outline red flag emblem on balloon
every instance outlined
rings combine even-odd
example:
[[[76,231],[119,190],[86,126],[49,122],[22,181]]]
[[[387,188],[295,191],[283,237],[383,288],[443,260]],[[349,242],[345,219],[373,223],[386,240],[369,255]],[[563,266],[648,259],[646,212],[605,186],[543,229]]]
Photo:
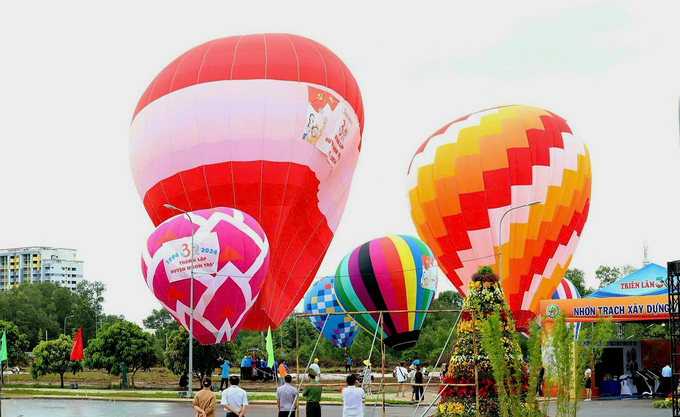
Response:
[[[74,339],[74,342],[70,357],[71,361],[83,359],[83,351],[82,330],[82,326],[77,332]]]

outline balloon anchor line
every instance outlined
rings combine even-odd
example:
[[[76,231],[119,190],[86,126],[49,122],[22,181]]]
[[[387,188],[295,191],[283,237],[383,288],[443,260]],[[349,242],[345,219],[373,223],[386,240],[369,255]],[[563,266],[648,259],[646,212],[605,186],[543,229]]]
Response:
[[[324,330],[328,320],[328,316],[324,321],[324,323],[318,337],[314,347],[312,351],[304,373],[301,375],[306,375],[311,363],[313,359],[321,337],[323,334],[323,330]],[[298,373],[299,383],[296,395],[294,400],[294,404],[298,404],[298,400],[302,386],[304,381],[300,374],[298,368]],[[289,411],[288,417],[291,417],[293,410],[293,406]],[[299,350],[299,345],[295,348]]]
[[[412,417],[415,417],[418,410],[422,402],[424,394],[429,386],[435,370],[436,370],[445,351],[452,337],[452,335],[458,324],[461,316],[461,314],[459,314],[456,320],[442,349],[435,365],[430,375],[423,391],[423,395],[420,396],[418,403],[413,413]],[[423,415],[429,411],[432,406],[433,402],[427,409]],[[441,378],[443,383],[444,376],[440,374],[440,380]],[[438,394],[437,398],[440,396]]]

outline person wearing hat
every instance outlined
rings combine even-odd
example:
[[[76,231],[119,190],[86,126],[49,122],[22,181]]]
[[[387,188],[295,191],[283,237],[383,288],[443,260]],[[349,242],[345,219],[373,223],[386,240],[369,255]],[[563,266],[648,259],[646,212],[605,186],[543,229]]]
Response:
[[[322,388],[320,384],[316,379],[317,374],[315,370],[310,368],[308,371],[308,384],[304,389],[302,394],[306,399],[306,417],[321,417],[321,410],[320,403],[322,391]]]
[[[316,372],[316,380],[319,381],[320,381],[320,368],[318,364],[319,360],[318,358],[315,358],[313,363],[308,367]]]
[[[218,390],[222,391],[225,385],[228,389],[229,376],[230,378],[229,367],[230,363],[228,360],[224,360],[224,364],[221,365],[222,370],[221,375],[220,389]]]
[[[409,372],[408,376],[410,380],[410,383],[412,387],[412,396],[411,401],[415,401],[414,396],[415,398],[416,391],[418,391],[418,387],[414,386],[415,381],[416,371],[414,365],[410,365],[409,368]]]
[[[362,386],[365,391],[367,395],[372,395],[371,383],[372,373],[371,368],[371,364],[369,360],[362,361],[365,366],[362,375]]]

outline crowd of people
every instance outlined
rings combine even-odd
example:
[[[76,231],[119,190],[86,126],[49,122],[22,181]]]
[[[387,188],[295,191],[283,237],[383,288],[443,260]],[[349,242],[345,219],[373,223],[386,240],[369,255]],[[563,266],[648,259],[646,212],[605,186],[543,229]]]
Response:
[[[219,390],[222,394],[220,404],[228,417],[244,417],[248,403],[248,395],[238,384],[243,380],[260,378],[262,373],[270,373],[272,379],[281,381],[276,393],[278,417],[295,417],[295,405],[298,394],[306,399],[306,417],[321,417],[321,397],[323,389],[320,381],[321,373],[318,357],[308,367],[305,386],[301,393],[292,384],[292,376],[285,360],[277,361],[270,368],[265,360],[257,358],[257,353],[253,352],[250,358],[247,353],[241,361],[241,377],[229,374],[230,362],[226,359],[221,366],[222,371]],[[362,372],[350,373],[346,378],[346,387],[341,389],[343,401],[343,417],[363,417],[363,401],[366,395],[371,395],[373,378],[370,360],[364,360]],[[411,401],[422,401],[424,388],[423,380],[428,374],[426,365],[421,368],[419,359],[411,360],[407,370],[404,361],[393,370],[398,383],[397,396],[401,393],[405,398],[405,386],[409,381],[412,388]],[[212,389],[212,381],[209,376],[201,381],[202,389],[194,396],[193,405],[197,417],[214,417],[217,409],[216,393]],[[344,362],[346,371],[352,372],[352,359],[346,355]],[[446,371],[446,364],[441,368],[442,376]]]

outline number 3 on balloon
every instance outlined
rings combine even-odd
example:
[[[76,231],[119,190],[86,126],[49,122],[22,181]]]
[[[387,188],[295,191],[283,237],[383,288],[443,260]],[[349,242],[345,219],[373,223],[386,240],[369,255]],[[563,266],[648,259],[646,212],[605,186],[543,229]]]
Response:
[[[188,257],[189,256],[191,252],[188,248],[188,244],[183,244],[182,247],[182,253],[184,257]]]

